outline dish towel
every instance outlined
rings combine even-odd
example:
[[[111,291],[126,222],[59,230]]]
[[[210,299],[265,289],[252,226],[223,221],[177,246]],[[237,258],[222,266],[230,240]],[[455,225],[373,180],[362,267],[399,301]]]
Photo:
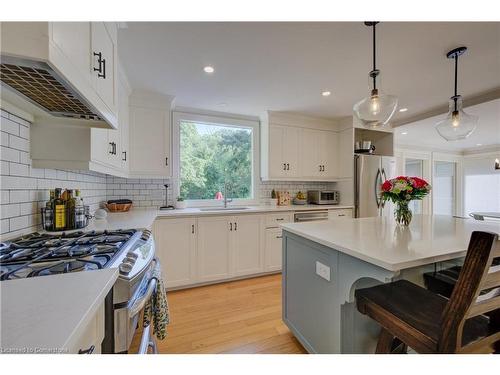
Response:
[[[158,262],[152,272],[152,278],[157,279],[156,289],[151,298],[147,303],[144,310],[143,321],[143,327],[146,327],[152,324],[153,328],[153,333],[157,339],[162,340],[167,336],[166,327],[169,323],[169,310],[166,291],[159,264]]]

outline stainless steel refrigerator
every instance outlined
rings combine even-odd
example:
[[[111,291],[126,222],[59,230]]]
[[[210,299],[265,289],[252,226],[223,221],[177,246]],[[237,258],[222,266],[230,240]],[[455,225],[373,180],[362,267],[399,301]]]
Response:
[[[393,209],[393,204],[389,202],[385,203],[380,199],[381,184],[386,180],[396,177],[396,161],[394,157],[370,155],[355,155],[355,174],[354,187],[355,217],[370,217],[392,215]]]

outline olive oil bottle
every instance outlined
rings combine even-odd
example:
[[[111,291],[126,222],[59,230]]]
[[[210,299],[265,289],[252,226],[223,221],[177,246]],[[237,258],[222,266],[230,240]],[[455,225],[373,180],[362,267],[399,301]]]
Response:
[[[66,229],[66,205],[65,201],[61,197],[61,189],[56,187],[55,192],[55,197],[53,201],[52,207],[54,215],[54,230],[62,230]]]
[[[68,229],[74,229],[75,227],[75,205],[76,201],[74,197],[73,196],[73,190],[67,190],[66,210],[67,212],[67,222],[66,224]]]

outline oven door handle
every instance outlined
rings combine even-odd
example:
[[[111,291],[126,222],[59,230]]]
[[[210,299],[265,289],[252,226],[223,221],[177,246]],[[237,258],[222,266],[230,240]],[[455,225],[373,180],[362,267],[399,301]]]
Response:
[[[149,300],[155,291],[156,289],[157,279],[155,278],[151,278],[148,283],[147,291],[144,293],[143,297],[139,298],[140,299],[135,300],[131,307],[129,309],[129,318],[133,318],[139,313],[143,310],[146,304]]]
[[[148,282],[148,287],[147,285],[146,292],[139,298],[135,299],[131,306],[128,309],[129,315],[128,313],[130,319],[134,318],[135,316],[143,310],[146,304],[150,299],[155,291],[156,291],[157,281],[156,277],[152,277]],[[158,259],[154,258],[155,266],[153,267],[158,267],[159,263]]]

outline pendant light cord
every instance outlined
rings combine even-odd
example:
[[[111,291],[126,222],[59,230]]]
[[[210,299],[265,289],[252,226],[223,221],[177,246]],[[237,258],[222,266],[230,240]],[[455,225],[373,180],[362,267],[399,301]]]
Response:
[[[375,72],[376,70],[376,24],[374,21],[373,26],[373,68],[372,72]],[[373,89],[376,90],[376,74],[372,74],[373,80]]]
[[[458,71],[458,54],[455,54],[454,58],[455,62],[455,75],[454,80],[455,78],[454,89],[454,110],[457,111],[457,99],[458,99],[457,95],[457,91]]]

